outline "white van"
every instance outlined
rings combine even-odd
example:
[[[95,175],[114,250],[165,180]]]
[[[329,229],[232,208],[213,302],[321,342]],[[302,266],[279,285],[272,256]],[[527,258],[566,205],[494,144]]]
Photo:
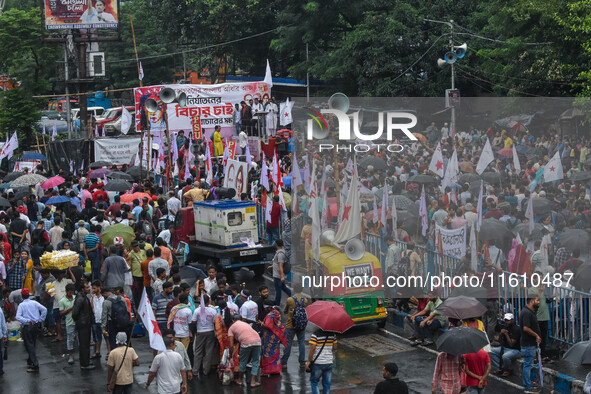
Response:
[[[96,107],[88,107],[87,110],[89,118],[89,120],[91,115],[95,120],[98,119],[100,120],[105,111],[105,108],[98,106],[94,106]],[[71,110],[71,118],[74,122],[75,121],[79,115],[80,108],[76,108]]]

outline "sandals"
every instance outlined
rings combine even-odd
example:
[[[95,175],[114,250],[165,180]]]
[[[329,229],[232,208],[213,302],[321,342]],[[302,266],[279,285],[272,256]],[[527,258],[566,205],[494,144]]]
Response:
[[[253,385],[251,383],[250,387],[253,388],[261,386],[261,384],[262,383],[258,382]]]
[[[92,359],[99,359],[101,358],[101,354],[100,353],[96,353],[94,354],[89,358]]]

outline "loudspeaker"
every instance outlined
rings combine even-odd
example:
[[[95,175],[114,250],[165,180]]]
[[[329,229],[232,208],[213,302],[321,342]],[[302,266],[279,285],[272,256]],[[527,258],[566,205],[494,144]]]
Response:
[[[321,234],[320,241],[320,245],[323,246],[333,246],[333,242],[335,238],[336,234],[334,230],[326,230]]]
[[[355,261],[359,260],[364,257],[365,251],[365,246],[363,241],[354,238],[348,241],[345,245],[345,253],[347,257],[351,260]]]
[[[216,187],[214,191],[215,195],[220,199],[231,199],[235,197],[236,195],[236,191],[235,189],[219,187]]]
[[[454,47],[456,57],[460,59],[464,57],[467,50],[467,44],[465,43],[457,47]]]
[[[447,52],[444,57],[446,63],[451,64],[453,64],[457,61],[457,57],[455,53],[453,52]]]
[[[446,61],[440,58],[437,61],[437,65],[441,68],[445,66],[447,64]]]
[[[144,105],[146,110],[149,112],[153,113],[158,111],[158,102],[153,96],[145,100],[145,102]]]
[[[159,96],[161,100],[164,104],[168,104],[174,102],[176,98],[176,95],[174,89],[168,87],[164,87],[163,89],[162,87],[159,93]]]
[[[347,96],[344,94],[339,92],[334,94],[330,97],[330,98],[328,102],[329,108],[339,110],[346,113],[348,111],[349,107],[349,100]]]

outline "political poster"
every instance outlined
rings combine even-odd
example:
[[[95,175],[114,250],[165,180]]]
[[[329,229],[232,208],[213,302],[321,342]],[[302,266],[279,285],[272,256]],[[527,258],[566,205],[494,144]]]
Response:
[[[118,165],[129,164],[131,157],[139,152],[140,137],[134,137],[132,138],[103,138],[94,140],[94,161],[106,161]]]
[[[441,248],[443,251],[443,255],[451,256],[460,259],[466,254],[466,240],[467,238],[466,225],[458,229],[446,229],[436,225],[436,235],[435,239],[436,243],[436,250],[439,250],[439,240],[441,240]]]
[[[50,30],[61,29],[87,29],[118,28],[118,0],[45,0],[45,15],[46,29]]]
[[[248,184],[248,163],[230,159],[227,163],[226,167],[223,187],[235,189],[236,191],[236,198],[238,198],[241,193],[246,193]]]
[[[258,82],[237,83],[228,83],[209,85],[174,84],[165,86],[173,89],[177,95],[183,92],[187,95],[186,106],[182,107],[175,103],[166,104],[169,130],[173,132],[184,130],[187,136],[194,127],[194,118],[198,115],[202,133],[203,139],[210,140],[216,125],[221,126],[221,137],[231,139],[234,135],[235,129],[233,121],[234,106],[242,101],[248,102],[257,98],[262,101],[270,98],[270,90],[268,85],[262,81]],[[153,113],[146,111],[144,105],[145,101],[150,97],[158,99],[158,94],[164,85],[134,88],[134,94],[136,110],[136,131],[146,130],[161,129],[165,123],[162,107]]]

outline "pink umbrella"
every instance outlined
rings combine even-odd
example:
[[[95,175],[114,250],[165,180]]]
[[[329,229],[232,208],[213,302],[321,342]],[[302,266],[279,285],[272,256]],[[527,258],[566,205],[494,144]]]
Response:
[[[55,176],[50,178],[45,182],[40,185],[44,189],[51,189],[60,185],[65,182],[64,178],[60,176]]]
[[[513,153],[512,149],[510,148],[505,148],[501,149],[497,152],[498,154],[503,156],[507,158],[512,157]]]
[[[316,325],[323,330],[326,331],[342,333],[346,331],[356,324],[349,315],[344,307],[335,301],[327,301],[319,300],[308,306],[306,309],[308,320]]]

